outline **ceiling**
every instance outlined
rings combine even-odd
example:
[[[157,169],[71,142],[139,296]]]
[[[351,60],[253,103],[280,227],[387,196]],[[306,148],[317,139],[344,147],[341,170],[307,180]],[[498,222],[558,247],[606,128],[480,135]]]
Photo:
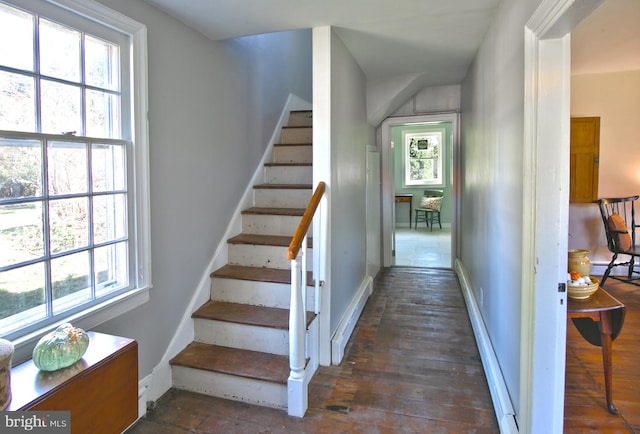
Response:
[[[220,40],[248,35],[329,25],[333,27],[369,79],[382,79],[408,74],[423,74],[425,83],[429,85],[459,84],[464,77],[490,24],[499,0],[254,0],[146,0],[214,40]]]
[[[572,41],[571,47],[572,59],[572,74],[601,73],[619,71],[640,70],[640,0],[605,0],[591,15],[586,18],[573,30],[571,35]]]
[[[247,0],[145,0],[177,18],[213,40],[220,40],[256,34],[331,25],[357,61],[369,80],[384,79],[401,76],[419,76],[423,86],[435,86],[461,83],[495,14],[498,0]],[[605,0],[603,4],[572,32],[572,67],[574,73],[601,72],[624,69],[640,69],[640,0]]]

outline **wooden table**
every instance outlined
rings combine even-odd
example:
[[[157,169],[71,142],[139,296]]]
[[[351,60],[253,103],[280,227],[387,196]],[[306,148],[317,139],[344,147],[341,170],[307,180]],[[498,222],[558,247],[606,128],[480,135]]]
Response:
[[[401,202],[408,202],[409,204],[409,229],[411,229],[412,207],[412,202],[413,194],[404,194],[396,193],[395,196],[395,201],[396,203]]]
[[[612,358],[611,354],[612,342],[618,335],[623,325],[626,308],[623,304],[600,287],[593,296],[585,300],[574,299],[568,296],[567,314],[583,337],[593,345],[602,347],[602,352],[607,406],[610,413],[615,414],[619,413],[612,401]]]
[[[82,359],[71,366],[54,372],[39,371],[31,359],[11,369],[12,398],[7,411],[69,411],[71,419],[71,434],[99,433],[106,434],[118,434],[124,431],[138,418],[138,346],[135,340],[88,331],[90,344]]]

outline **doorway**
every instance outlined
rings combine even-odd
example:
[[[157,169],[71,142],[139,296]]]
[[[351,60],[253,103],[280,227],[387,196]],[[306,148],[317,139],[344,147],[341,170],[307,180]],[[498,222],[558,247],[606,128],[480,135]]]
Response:
[[[447,113],[389,118],[382,123],[382,171],[387,175],[382,177],[382,212],[383,266],[399,265],[407,266],[453,268],[453,262],[456,257],[457,212],[458,208],[458,182],[459,174],[457,158],[458,152],[458,142],[459,114],[455,112]],[[413,185],[406,181],[405,174],[403,136],[430,129],[444,131],[443,152],[439,155],[441,159],[441,181],[436,185]],[[432,230],[423,222],[415,225],[415,208],[419,206],[423,191],[429,189],[445,190],[442,211],[442,230],[438,224]],[[396,202],[396,195],[410,195],[411,206],[404,200]]]

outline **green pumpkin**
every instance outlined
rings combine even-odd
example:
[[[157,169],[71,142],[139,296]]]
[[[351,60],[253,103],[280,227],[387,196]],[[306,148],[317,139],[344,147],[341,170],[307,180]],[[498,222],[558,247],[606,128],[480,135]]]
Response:
[[[70,323],[66,323],[61,325],[52,332],[42,337],[36,345],[33,351],[32,358],[33,362],[37,368],[43,371],[55,371],[72,365],[79,360],[83,356],[87,349],[89,344],[89,338],[86,332],[80,328],[74,327]]]

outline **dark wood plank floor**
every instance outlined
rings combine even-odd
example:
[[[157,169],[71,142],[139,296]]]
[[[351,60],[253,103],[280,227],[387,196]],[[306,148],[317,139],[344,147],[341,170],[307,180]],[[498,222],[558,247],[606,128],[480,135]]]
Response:
[[[613,343],[612,355],[613,361],[613,401],[620,413],[616,416],[609,413],[606,406],[601,348],[593,346],[583,339],[569,319],[567,326],[567,355],[565,397],[565,433],[640,433],[640,287],[608,279],[604,288],[626,306],[626,315],[624,324],[619,336]]]
[[[303,419],[289,417],[283,412],[171,389],[159,400],[154,410],[129,430],[127,434],[201,433],[495,433],[499,431],[484,373],[456,276],[453,272],[444,270],[395,267],[383,270],[375,281],[374,292],[369,300],[347,347],[343,362],[339,366],[321,367],[310,383],[309,409]]]

